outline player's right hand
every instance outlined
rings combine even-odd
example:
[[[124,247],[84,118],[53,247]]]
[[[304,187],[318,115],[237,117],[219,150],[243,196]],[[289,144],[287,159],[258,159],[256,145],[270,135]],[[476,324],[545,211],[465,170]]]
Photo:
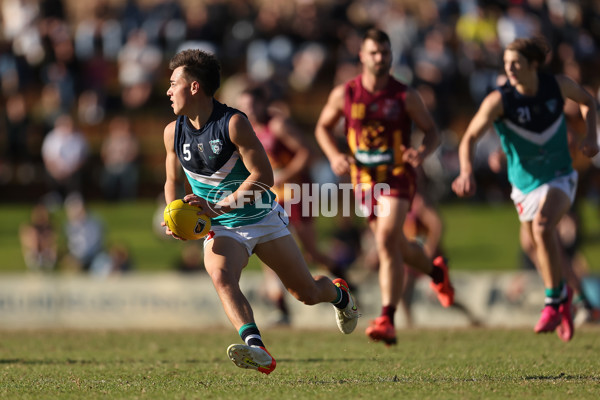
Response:
[[[586,157],[592,158],[599,153],[599,145],[598,141],[594,135],[588,135],[583,140],[580,145],[580,150]]]
[[[350,165],[354,163],[354,158],[346,154],[340,153],[330,159],[330,163],[332,171],[338,176],[342,176],[350,173]]]
[[[187,194],[183,199],[184,202],[189,204],[193,206],[199,207],[199,211],[198,215],[207,215],[210,219],[220,215],[215,208],[214,204],[211,204],[206,200],[201,197],[194,194]]]
[[[452,182],[452,190],[460,197],[468,197],[474,195],[476,190],[476,184],[474,178],[472,174],[461,174]]]
[[[178,240],[186,241],[186,239],[180,237],[173,233],[169,228],[167,224],[163,221],[161,222],[161,226],[165,227],[165,234],[174,238]]]

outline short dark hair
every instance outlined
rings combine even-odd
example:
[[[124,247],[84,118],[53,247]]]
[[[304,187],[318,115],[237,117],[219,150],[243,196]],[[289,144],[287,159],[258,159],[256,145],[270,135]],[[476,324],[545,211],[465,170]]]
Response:
[[[363,42],[367,40],[368,39],[375,41],[376,43],[385,44],[385,43],[390,44],[390,39],[387,33],[379,29],[373,28],[371,28],[366,31],[363,37]]]
[[[221,67],[219,62],[213,54],[197,49],[184,50],[174,55],[169,64],[169,69],[174,70],[179,67],[183,66],[184,73],[185,77],[199,82],[203,90],[207,96],[213,96],[220,86],[220,77]]]
[[[546,40],[540,37],[535,37],[531,38],[519,38],[508,44],[506,50],[518,51],[529,63],[536,62],[538,63],[538,68],[544,65],[546,60],[546,57],[550,50]]]

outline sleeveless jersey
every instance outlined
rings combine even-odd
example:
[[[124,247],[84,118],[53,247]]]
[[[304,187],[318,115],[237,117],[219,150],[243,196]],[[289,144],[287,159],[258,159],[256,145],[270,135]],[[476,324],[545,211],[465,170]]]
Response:
[[[413,172],[412,167],[402,161],[401,145],[410,147],[410,137],[411,121],[405,110],[405,102],[407,87],[403,84],[391,77],[386,88],[376,93],[370,93],[362,85],[360,75],[346,83],[344,109],[347,143],[357,162],[351,166],[351,178],[354,185],[361,183],[369,186],[375,183],[384,183],[392,181],[398,176]]]
[[[503,86],[498,88],[502,96],[504,115],[494,122],[494,127],[500,138],[503,149],[507,157],[508,178],[512,185],[524,193],[528,193],[543,184],[556,178],[569,174],[572,170],[572,161],[568,148],[566,121],[563,111],[564,101],[558,84],[553,75],[538,73],[539,85],[538,92],[533,96],[526,96],[521,94],[508,82]]]
[[[235,191],[248,176],[249,172],[244,165],[235,146],[231,141],[229,135],[229,120],[236,113],[244,114],[239,111],[213,100],[214,107],[208,121],[198,131],[193,127],[186,116],[179,116],[176,123],[174,143],[175,151],[194,193],[212,203],[216,202]],[[232,227],[248,225],[259,221],[269,213],[275,196],[267,189],[258,200],[211,219],[212,224]]]

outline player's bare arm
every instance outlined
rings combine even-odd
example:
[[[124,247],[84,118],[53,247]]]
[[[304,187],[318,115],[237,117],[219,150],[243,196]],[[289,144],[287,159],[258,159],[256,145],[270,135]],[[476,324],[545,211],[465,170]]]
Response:
[[[168,204],[176,199],[176,189],[178,182],[178,173],[180,166],[174,147],[174,141],[176,120],[166,126],[164,130],[164,142],[166,153],[165,167],[166,173],[166,177],[164,189],[165,199],[166,203]]]
[[[336,143],[334,135],[334,131],[337,124],[343,115],[344,99],[344,85],[339,85],[332,90],[326,104],[323,109],[317,122],[315,130],[315,135],[316,139],[328,160],[334,173],[339,176],[350,173],[350,164],[354,162],[352,157],[341,152]]]
[[[166,126],[164,130],[164,142],[166,153],[165,165],[166,177],[164,188],[164,192],[166,204],[169,204],[176,199],[176,189],[179,182],[179,174],[180,164],[174,148],[174,141],[176,120]],[[165,233],[177,239],[182,239],[173,234],[164,221],[160,224],[165,227]]]
[[[580,144],[580,149],[582,153],[588,157],[594,157],[599,151],[597,139],[596,123],[597,117],[595,98],[582,87],[570,78],[559,74],[556,78],[562,94],[564,98],[568,98],[578,103],[580,106],[581,113],[586,123],[586,135]]]
[[[250,174],[238,189],[222,200],[216,205],[219,207],[209,207],[205,200],[195,195],[191,194],[185,196],[184,200],[193,205],[197,205],[207,210],[206,214],[211,218],[230,211],[234,208],[253,200],[253,197],[248,195],[249,193],[254,194],[262,193],[274,183],[272,168],[265,151],[261,143],[257,137],[248,119],[240,114],[236,114],[231,117],[229,124],[229,134],[231,142],[235,145],[242,161]]]
[[[491,128],[493,122],[503,114],[503,108],[501,95],[499,91],[494,91],[485,98],[476,114],[471,121],[460,143],[459,148],[460,175],[452,182],[452,190],[460,197],[472,196],[475,192],[476,186],[473,175],[473,169],[472,162],[474,155],[475,145],[480,137]]]
[[[294,154],[292,158],[287,164],[283,170],[279,171],[275,177],[275,185],[287,182],[307,168],[310,158],[310,153],[309,148],[304,139],[300,130],[288,120],[284,118],[274,118],[270,125],[271,131],[281,142],[288,149]]]
[[[405,104],[407,113],[418,128],[424,133],[424,138],[422,143],[418,149],[412,148],[403,148],[403,160],[409,163],[415,167],[419,166],[427,156],[433,152],[439,146],[440,142],[439,132],[431,115],[418,92],[410,87],[407,92]]]

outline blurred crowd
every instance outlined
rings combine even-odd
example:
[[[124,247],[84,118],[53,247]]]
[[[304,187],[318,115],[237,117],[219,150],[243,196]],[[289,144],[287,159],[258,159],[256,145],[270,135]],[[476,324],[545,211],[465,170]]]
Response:
[[[83,189],[82,181],[94,182],[97,194],[113,200],[136,197],[141,175],[149,187],[161,181],[160,174],[142,174],[157,164],[163,124],[172,118],[166,101],[167,63],[172,55],[183,48],[197,47],[216,53],[223,65],[223,86],[218,96],[231,103],[247,82],[267,84],[273,96],[285,102],[309,138],[327,90],[358,72],[357,52],[363,30],[374,25],[390,33],[394,56],[394,75],[418,88],[446,137],[436,164],[430,163],[428,174],[435,176],[440,198],[448,194],[447,182],[456,171],[455,146],[466,122],[486,93],[498,83],[503,46],[519,36],[543,35],[554,49],[548,64],[554,73],[564,72],[597,94],[600,83],[600,4],[596,1],[534,0],[268,0],[87,0],[2,0],[0,11],[0,95],[2,124],[0,150],[0,185],[36,188],[58,193]],[[6,197],[19,197],[13,189]],[[140,119],[157,123],[142,125]],[[482,168],[487,169],[486,153]]]
[[[600,77],[600,2],[591,0],[215,0],[1,0],[0,13],[0,200],[44,199],[47,206],[62,204],[72,193],[86,200],[101,198],[114,201],[157,196],[164,182],[162,130],[173,117],[165,94],[168,87],[168,61],[177,51],[187,48],[199,48],[216,53],[222,64],[222,87],[216,97],[232,106],[245,88],[262,83],[273,101],[302,129],[309,143],[313,141],[314,123],[331,87],[359,73],[358,50],[364,30],[375,25],[389,33],[392,42],[394,75],[418,89],[443,133],[443,144],[424,166],[428,181],[426,191],[435,201],[450,199],[449,183],[459,170],[455,149],[462,133],[482,98],[502,80],[502,52],[505,45],[518,37],[540,35],[548,39],[552,49],[548,64],[553,73],[565,73],[599,96]],[[478,145],[477,173],[485,177],[478,199],[490,201],[508,198],[502,192],[508,188],[497,153],[499,143],[492,133]],[[591,162],[575,159],[582,178],[580,197],[590,197],[600,203],[600,157]],[[583,132],[578,108],[570,107],[568,115],[573,142]],[[311,168],[315,181],[333,179],[315,156]],[[38,262],[44,264],[53,257],[50,253]]]

